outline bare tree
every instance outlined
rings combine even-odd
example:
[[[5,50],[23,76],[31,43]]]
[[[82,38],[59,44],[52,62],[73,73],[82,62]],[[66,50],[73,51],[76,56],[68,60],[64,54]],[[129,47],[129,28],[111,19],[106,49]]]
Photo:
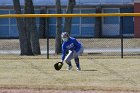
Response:
[[[38,30],[39,34],[40,39],[41,38],[45,38],[46,27],[47,21],[46,22],[47,18],[42,17],[38,20],[40,20],[39,23],[39,32]],[[46,12],[46,7],[41,7],[40,12],[40,14],[45,14]]]
[[[32,50],[33,54],[37,55],[41,54],[40,50],[39,37],[39,33],[38,35],[37,30],[35,18],[25,18],[26,27],[26,31],[28,31],[27,37],[28,36],[30,38]],[[34,8],[32,0],[25,0],[25,14],[34,14]]]
[[[62,26],[61,28],[62,22],[62,17],[61,19],[60,17],[56,19],[56,32],[55,45],[55,54],[59,54],[61,51],[61,38]],[[60,0],[56,0],[56,10],[57,14],[61,14],[61,5]]]
[[[71,30],[72,18],[67,18],[69,17],[65,18],[64,29],[64,31],[69,33],[70,35]],[[75,0],[68,0],[68,3],[66,13],[69,14],[73,13],[73,10],[76,3]]]
[[[17,25],[19,33],[19,39],[20,43],[21,55],[33,55],[33,53],[31,47],[30,41],[28,37],[27,38],[27,34],[25,26],[24,18],[16,18],[17,20]],[[15,14],[22,14],[21,10],[20,1],[18,0],[13,0],[14,10],[15,10]]]
[[[95,37],[102,37],[102,18],[100,17],[95,17]],[[101,13],[102,9],[101,6],[97,6],[96,9],[96,13]]]

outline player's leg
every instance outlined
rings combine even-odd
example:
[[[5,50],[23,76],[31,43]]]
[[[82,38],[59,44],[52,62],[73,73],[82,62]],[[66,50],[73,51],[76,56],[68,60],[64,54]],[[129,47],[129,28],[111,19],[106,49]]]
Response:
[[[74,52],[70,51],[69,52],[65,58],[64,60],[67,64],[68,65],[67,70],[71,70],[72,68],[71,60],[73,59],[73,53]]]
[[[75,63],[77,67],[77,71],[80,71],[81,69],[80,65],[79,58],[78,56],[82,55],[82,54],[84,50],[83,45],[80,50],[77,52],[75,51],[73,55],[74,57]]]
[[[74,58],[77,69],[77,71],[80,71],[81,69],[79,59],[77,56],[76,58]]]
[[[77,53],[78,57],[79,56],[83,54],[84,48],[82,45],[80,49]]]

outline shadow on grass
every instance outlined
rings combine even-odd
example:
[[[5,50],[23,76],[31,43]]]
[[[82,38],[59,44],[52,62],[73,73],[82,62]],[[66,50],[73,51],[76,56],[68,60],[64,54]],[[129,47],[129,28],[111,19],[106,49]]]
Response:
[[[99,71],[97,70],[80,70],[83,71]]]
[[[84,72],[85,71],[86,72],[87,71],[88,72],[88,71],[93,71],[94,72],[94,71],[98,71],[98,70],[82,70],[80,72],[82,71]],[[60,71],[68,71],[68,70],[60,70]],[[72,70],[72,71],[76,71],[76,70]],[[70,71],[71,71],[71,70]]]

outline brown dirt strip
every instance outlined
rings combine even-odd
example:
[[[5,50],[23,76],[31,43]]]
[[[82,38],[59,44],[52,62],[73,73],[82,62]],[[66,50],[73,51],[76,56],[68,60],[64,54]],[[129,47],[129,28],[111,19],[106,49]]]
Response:
[[[136,92],[132,91],[134,92],[122,91],[101,91],[89,90],[85,91],[77,90],[43,90],[29,89],[0,89],[0,93],[140,93],[140,92]]]

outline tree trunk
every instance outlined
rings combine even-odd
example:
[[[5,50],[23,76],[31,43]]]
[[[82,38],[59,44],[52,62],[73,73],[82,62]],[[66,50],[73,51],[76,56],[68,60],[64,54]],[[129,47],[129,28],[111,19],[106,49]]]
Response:
[[[30,44],[28,41],[27,34],[25,27],[25,25],[24,18],[16,18],[17,22],[18,32],[19,30],[18,34],[19,32],[19,39],[20,43],[21,55],[33,55]],[[20,1],[18,0],[13,0],[14,10],[15,10],[15,14],[22,14],[20,5]]]
[[[95,20],[95,37],[98,37],[96,38],[101,37],[102,37],[102,17],[96,17]],[[96,13],[101,13],[102,11],[101,6],[97,6],[96,9]]]
[[[30,39],[32,48],[33,54],[37,55],[41,54],[40,49],[39,38],[39,34],[38,36],[37,30],[35,18],[26,18],[25,20],[26,24],[26,28],[28,32],[28,36]],[[34,14],[34,8],[32,0],[25,0],[25,14]]]
[[[62,21],[62,17],[61,19],[60,17],[56,19],[56,32],[55,45],[55,54],[59,54],[61,51],[61,40],[62,26],[61,28]],[[56,0],[56,10],[57,14],[61,14],[61,5],[60,0]]]
[[[39,34],[40,39],[41,38],[45,38],[46,25],[46,18],[42,17],[44,18],[41,17],[40,19],[39,26],[39,32],[38,30]],[[40,10],[40,14],[45,14],[46,12],[46,8],[44,7],[43,6]]]
[[[69,17],[65,18],[64,29],[64,31],[69,33],[69,35],[71,31],[71,27],[72,23],[71,24],[72,18],[67,18]],[[76,3],[75,0],[67,0],[69,1],[67,7],[66,13],[69,14],[73,13],[73,10]]]

